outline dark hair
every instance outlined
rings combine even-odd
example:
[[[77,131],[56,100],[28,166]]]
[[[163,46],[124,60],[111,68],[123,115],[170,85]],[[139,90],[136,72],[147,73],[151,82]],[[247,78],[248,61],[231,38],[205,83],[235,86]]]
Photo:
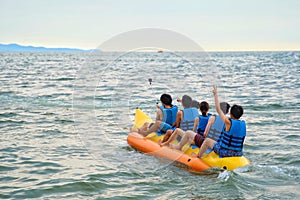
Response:
[[[200,104],[200,110],[202,114],[202,116],[206,116],[209,109],[209,105],[206,101],[202,101]]]
[[[192,100],[191,107],[193,107],[199,109],[200,108],[199,103],[198,101],[194,100]]]
[[[160,100],[163,104],[171,106],[172,104],[172,99],[170,95],[168,94],[162,94],[160,98]]]
[[[185,94],[182,98],[182,103],[183,107],[188,108],[190,108],[191,107],[192,99],[190,96],[186,95]]]
[[[221,102],[220,105],[221,109],[224,114],[227,114],[229,110],[230,106],[227,102]]]
[[[242,106],[236,105],[234,105],[231,107],[230,114],[232,114],[232,115],[235,119],[239,119],[243,114],[243,110]]]

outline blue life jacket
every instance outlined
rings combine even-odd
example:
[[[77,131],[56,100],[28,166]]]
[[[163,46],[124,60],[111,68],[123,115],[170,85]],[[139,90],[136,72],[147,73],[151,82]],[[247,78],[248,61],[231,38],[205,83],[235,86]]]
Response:
[[[208,113],[207,116],[199,115],[199,123],[197,128],[197,132],[201,135],[203,136],[205,129],[207,125],[209,119],[211,115],[212,114]]]
[[[216,141],[219,141],[223,135],[223,133],[225,129],[225,124],[220,117],[221,116],[216,115],[212,115],[215,116],[215,120],[213,125],[211,126],[208,134],[207,137],[212,139]]]
[[[195,108],[186,108],[182,110],[183,116],[183,120],[181,120],[180,125],[180,129],[182,129],[184,131],[188,130],[192,130],[194,126],[194,121],[197,116],[199,116],[199,113],[197,109]]]
[[[219,143],[221,147],[226,149],[235,151],[240,152],[242,152],[244,140],[246,135],[246,125],[245,121],[240,120],[236,120],[230,119],[231,121],[231,126],[229,131],[228,132],[224,131],[222,138]]]
[[[168,124],[172,126],[173,124],[176,120],[176,116],[178,111],[178,107],[176,105],[172,105],[172,107],[170,108],[165,108],[164,106],[160,106],[161,111],[162,109],[163,115],[163,119],[162,121],[167,123]]]

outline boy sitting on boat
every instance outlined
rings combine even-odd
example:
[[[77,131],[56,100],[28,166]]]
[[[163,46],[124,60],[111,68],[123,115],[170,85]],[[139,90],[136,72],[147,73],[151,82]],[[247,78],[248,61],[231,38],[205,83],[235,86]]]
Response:
[[[176,117],[178,111],[178,107],[176,105],[172,105],[172,99],[170,95],[168,94],[162,94],[160,98],[160,100],[162,104],[159,108],[156,113],[156,119],[154,124],[145,123],[141,128],[137,130],[138,133],[144,136],[146,136],[153,132],[159,131],[163,133],[164,133],[168,130],[172,129],[176,129],[175,123]]]

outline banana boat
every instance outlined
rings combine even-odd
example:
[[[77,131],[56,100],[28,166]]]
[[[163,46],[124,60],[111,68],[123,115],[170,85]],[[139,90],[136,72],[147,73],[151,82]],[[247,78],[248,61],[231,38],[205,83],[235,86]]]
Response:
[[[174,149],[172,149],[167,146],[160,146],[157,142],[163,139],[163,135],[160,135],[154,132],[145,137],[135,132],[132,132],[128,135],[127,140],[128,144],[139,151],[170,160],[178,162],[182,164],[195,171],[200,171],[207,170],[211,168],[219,168],[229,170],[233,170],[240,167],[243,167],[250,164],[250,162],[247,158],[243,156],[239,157],[228,157],[220,158],[216,153],[212,151],[204,155],[201,159],[196,157],[192,156],[193,153],[197,154],[199,152],[199,148],[195,146],[185,145],[181,151]],[[146,122],[153,122],[152,119],[141,110],[136,108],[135,114],[134,129],[140,128]]]

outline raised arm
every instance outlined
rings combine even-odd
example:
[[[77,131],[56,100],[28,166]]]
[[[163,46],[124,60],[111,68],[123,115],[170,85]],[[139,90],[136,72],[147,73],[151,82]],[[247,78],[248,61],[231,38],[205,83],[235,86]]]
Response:
[[[230,128],[231,123],[229,119],[226,116],[221,109],[218,97],[217,91],[217,87],[215,86],[213,86],[213,92],[215,104],[216,109],[218,113],[218,114],[224,123],[225,123],[226,127],[229,125]]]

